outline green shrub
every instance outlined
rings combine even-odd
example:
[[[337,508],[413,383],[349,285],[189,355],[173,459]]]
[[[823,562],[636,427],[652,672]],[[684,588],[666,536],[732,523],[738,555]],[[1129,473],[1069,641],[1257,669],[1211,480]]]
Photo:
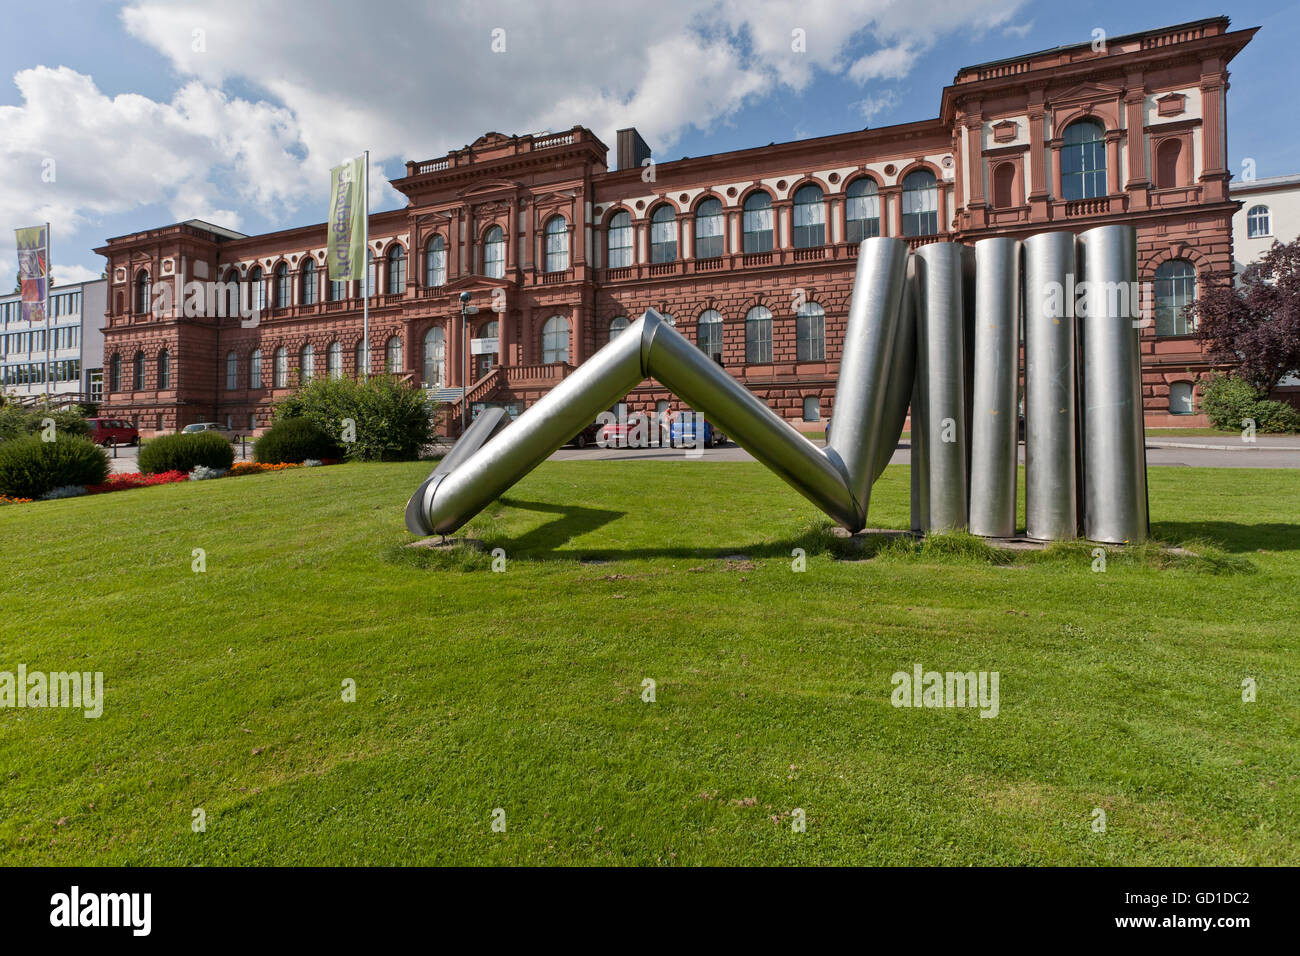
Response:
[[[1213,375],[1202,387],[1202,408],[1215,428],[1228,431],[1241,431],[1245,419],[1254,419],[1256,431],[1262,433],[1292,432],[1300,430],[1300,414],[1288,404],[1261,396],[1252,385],[1235,375]]]
[[[375,376],[366,381],[323,378],[313,380],[276,405],[275,422],[298,418],[309,419],[338,440],[347,458],[358,460],[414,460],[433,439],[430,413],[420,388],[401,382],[390,376]],[[352,421],[352,435],[344,435],[344,420]]]
[[[229,469],[234,463],[234,449],[229,441],[216,432],[200,432],[189,434],[176,434],[159,437],[145,443],[139,454],[139,466],[142,474],[150,475],[175,470],[187,473],[197,466],[203,466],[214,469]]]
[[[89,435],[90,427],[77,410],[50,410],[39,407],[27,407],[14,404],[7,404],[0,409],[0,442],[41,433],[46,429],[46,420],[53,420],[55,434],[85,437]]]
[[[310,459],[341,458],[342,453],[334,439],[313,420],[305,418],[286,418],[278,421],[256,441],[254,448],[254,459],[258,462],[271,464],[290,463],[298,464]]]
[[[88,439],[78,436],[58,434],[54,441],[46,442],[37,435],[9,440],[0,444],[0,494],[14,497],[37,498],[53,489],[65,486],[83,486],[102,483],[109,474],[109,461],[106,453]]]

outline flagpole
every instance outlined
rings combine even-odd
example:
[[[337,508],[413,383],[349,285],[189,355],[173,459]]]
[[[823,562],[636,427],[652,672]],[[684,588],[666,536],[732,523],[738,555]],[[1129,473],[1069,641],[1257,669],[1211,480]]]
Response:
[[[45,316],[46,345],[45,388],[47,410],[50,402],[50,358],[51,354],[50,349],[51,341],[50,307],[52,296],[52,270],[51,247],[51,231],[50,224],[47,220],[46,227],[46,279],[44,308]]]
[[[364,267],[363,292],[363,335],[364,367],[363,378],[368,379],[370,360],[368,309],[370,295],[373,290],[370,287],[370,264],[371,254],[369,244],[368,219],[369,150],[367,148],[364,152],[365,158],[365,168],[363,193],[364,209],[363,244],[366,254]]]

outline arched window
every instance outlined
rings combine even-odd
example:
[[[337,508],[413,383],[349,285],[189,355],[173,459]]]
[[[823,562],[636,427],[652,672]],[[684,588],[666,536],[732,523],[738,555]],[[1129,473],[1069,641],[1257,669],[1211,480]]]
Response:
[[[567,222],[563,216],[556,216],[548,220],[545,226],[545,271],[549,273],[560,272],[567,270],[569,266],[569,243]]]
[[[565,363],[569,362],[569,324],[565,317],[557,315],[547,320],[543,328],[542,337],[542,360],[544,364]]]
[[[997,165],[993,171],[993,207],[1003,209],[1012,207],[1015,203],[1014,190],[1016,172],[1014,164],[1006,161]]]
[[[140,390],[144,388],[145,356],[142,351],[137,351],[134,356],[133,363],[133,390]]]
[[[404,293],[406,286],[406,257],[405,250],[399,243],[394,243],[387,253],[387,293],[391,295]]]
[[[1064,131],[1060,154],[1062,190],[1064,200],[1074,200],[1101,197],[1107,195],[1105,143],[1105,128],[1099,121],[1083,119],[1070,124]]]
[[[266,310],[267,300],[266,284],[263,270],[259,267],[254,267],[249,274],[250,292],[250,307],[260,312]]]
[[[722,364],[722,315],[717,310],[709,309],[701,313],[697,320],[697,345],[712,361]]]
[[[442,235],[435,235],[428,242],[426,246],[425,279],[426,286],[431,288],[443,286],[446,282],[446,241]]]
[[[1170,384],[1169,399],[1169,411],[1176,415],[1191,415],[1195,412],[1194,389],[1194,382],[1175,382]]]
[[[110,392],[120,392],[122,389],[122,357],[118,354],[114,354],[110,363]]]
[[[342,378],[343,374],[343,369],[342,346],[337,340],[330,343],[327,350],[327,374],[330,380],[337,380]]]
[[[280,346],[273,352],[273,388],[286,388],[288,383],[288,367],[287,350],[284,346]]]
[[[1271,218],[1269,206],[1263,205],[1257,205],[1250,208],[1247,215],[1248,238],[1256,238],[1271,236]]]
[[[135,287],[135,306],[134,311],[138,314],[143,314],[148,312],[150,308],[151,290],[151,279],[148,271],[142,270],[137,273]]]
[[[311,381],[314,377],[314,347],[309,343],[303,346],[300,352],[299,360],[299,365],[300,373],[299,378],[300,384],[305,384]]]
[[[857,243],[867,238],[881,235],[881,227],[878,185],[872,178],[863,176],[850,183],[846,191],[846,213],[847,241]]]
[[[824,309],[818,302],[807,300],[797,310],[796,328],[797,336],[797,361],[805,362],[824,361],[825,357],[824,336]]]
[[[164,349],[158,354],[157,361],[157,388],[162,390],[171,388],[170,360],[170,354],[168,350]]]
[[[226,357],[225,378],[225,386],[227,391],[235,391],[238,387],[238,357],[236,352],[232,350],[228,352]]]
[[[746,313],[746,364],[770,364],[772,360],[772,313],[765,306],[755,306]]]
[[[492,226],[484,236],[483,257],[484,275],[491,278],[503,278],[505,274],[505,239],[503,230],[498,226]]]
[[[697,207],[695,215],[695,255],[696,259],[720,257],[724,252],[724,215],[721,201],[715,198],[704,199]]]
[[[402,342],[400,336],[391,336],[385,344],[386,372],[390,374],[401,374],[403,367]]]
[[[1162,143],[1157,149],[1156,162],[1156,188],[1171,188],[1179,185],[1179,169],[1182,146],[1181,141],[1177,138],[1171,138]]]
[[[305,305],[315,305],[318,300],[318,292],[317,269],[315,261],[311,256],[306,256],[300,270],[300,302]]]
[[[743,208],[743,252],[747,254],[772,251],[773,245],[773,213],[770,196],[761,190],[753,193],[745,200]]]
[[[677,256],[677,223],[674,209],[669,204],[662,204],[654,210],[651,219],[651,263],[673,262]]]
[[[904,178],[902,186],[902,235],[907,236],[924,236],[938,233],[938,190],[935,176],[930,170],[920,169],[910,173]]]
[[[798,248],[811,248],[825,245],[825,208],[823,190],[815,184],[807,184],[796,191],[793,198],[793,247]]]
[[[330,301],[341,301],[348,298],[348,290],[349,280],[330,280],[329,285],[329,297]]]
[[[355,347],[354,354],[354,373],[358,378],[368,373],[368,365],[365,339],[358,341]]]
[[[284,309],[289,307],[291,300],[290,284],[287,263],[281,262],[275,268],[275,308]]]
[[[623,268],[631,266],[634,260],[633,232],[630,215],[627,211],[621,210],[610,218],[607,233],[607,268]]]
[[[611,321],[609,327],[609,340],[611,341],[615,338],[622,332],[626,330],[629,324],[629,319],[625,316],[618,316]]]
[[[426,331],[423,341],[423,356],[422,379],[426,386],[441,388],[446,385],[446,349],[445,334],[442,328],[435,326]]]
[[[250,389],[260,389],[263,387],[262,374],[262,352],[260,348],[256,348],[252,353],[250,357],[249,368],[249,385]]]
[[[1163,263],[1156,269],[1154,286],[1155,298],[1155,334],[1159,336],[1166,335],[1185,335],[1194,332],[1193,324],[1185,314],[1186,306],[1193,302],[1196,294],[1196,272],[1191,262],[1183,259],[1172,259]]]
[[[802,402],[802,417],[804,422],[815,422],[821,420],[819,396],[804,396]]]

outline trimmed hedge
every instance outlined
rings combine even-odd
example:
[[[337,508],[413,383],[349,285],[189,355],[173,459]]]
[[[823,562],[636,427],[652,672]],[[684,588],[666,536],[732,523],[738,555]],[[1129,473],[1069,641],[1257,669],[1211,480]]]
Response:
[[[85,486],[103,482],[109,474],[109,461],[106,453],[87,438],[71,435],[58,434],[53,442],[43,441],[39,435],[0,442],[0,495],[34,499],[54,489],[66,486]]]
[[[313,421],[306,418],[287,418],[278,421],[257,440],[254,447],[254,460],[260,463],[275,464],[290,463],[297,464],[310,459],[335,459],[343,456],[333,437]]]
[[[1228,431],[1241,431],[1245,419],[1253,419],[1258,433],[1300,432],[1300,413],[1287,403],[1261,397],[1254,387],[1241,378],[1230,375],[1214,375],[1202,388],[1201,407],[1215,428]]]
[[[190,434],[176,434],[164,436],[148,441],[140,451],[138,460],[141,473],[147,475],[171,471],[179,471],[187,473],[197,466],[203,466],[214,469],[229,469],[234,463],[234,448],[227,439],[215,432],[199,432]]]

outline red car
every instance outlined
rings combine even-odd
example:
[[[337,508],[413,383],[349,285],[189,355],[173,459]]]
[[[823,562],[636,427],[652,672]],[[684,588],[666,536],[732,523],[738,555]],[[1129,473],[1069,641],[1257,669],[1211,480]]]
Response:
[[[90,428],[90,438],[97,444],[106,446],[119,444],[134,445],[139,445],[139,433],[136,427],[124,420],[105,418],[92,418],[86,420]]]

